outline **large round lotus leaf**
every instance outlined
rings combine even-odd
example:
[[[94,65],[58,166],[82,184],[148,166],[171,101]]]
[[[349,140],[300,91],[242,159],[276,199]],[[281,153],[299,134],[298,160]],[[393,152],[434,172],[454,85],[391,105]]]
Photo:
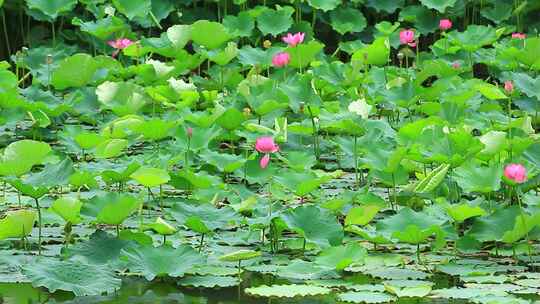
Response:
[[[8,145],[5,149],[0,162],[0,175],[12,175],[19,176],[29,171],[34,165],[42,163],[46,156],[51,151],[51,147],[47,143],[31,140],[19,140],[21,141],[14,142]]]
[[[117,262],[121,250],[132,243],[132,242],[114,236],[102,230],[96,230],[87,241],[80,241],[68,248],[68,255],[72,256],[78,260],[82,259],[89,264],[103,265],[108,263],[111,264]]]
[[[219,256],[219,260],[227,262],[237,262],[239,261],[252,259],[261,256],[261,252],[252,250],[239,250],[234,252],[226,254],[220,257]]]
[[[102,104],[105,109],[111,109],[117,116],[122,116],[130,114],[134,114],[146,104],[146,97],[142,88],[134,83],[126,82],[113,82],[107,81],[96,87],[96,94],[98,97],[98,101]]]
[[[326,266],[322,266],[314,263],[301,260],[297,259],[290,262],[285,266],[279,266],[273,271],[275,275],[283,278],[295,280],[305,280],[326,279],[330,279],[339,278],[340,276],[335,270]]]
[[[47,16],[52,20],[56,19],[58,15],[62,13],[71,11],[76,5],[78,1],[76,0],[27,0],[26,3],[30,9],[35,9]]]
[[[172,225],[164,220],[160,217],[158,217],[154,223],[150,224],[147,225],[147,227],[153,230],[159,234],[162,235],[171,235],[175,233],[176,233],[177,229]]]
[[[142,202],[139,198],[126,194],[111,192],[104,195],[99,195],[95,196],[91,199],[83,204],[81,211],[81,214],[86,216],[95,217],[98,223],[113,225],[119,225],[128,217],[139,208]]]
[[[349,243],[346,245],[342,245],[334,247],[330,247],[322,251],[319,256],[315,259],[315,263],[325,266],[341,270],[353,263],[361,263],[367,255],[367,250],[363,247],[357,243]]]
[[[205,47],[209,49],[215,49],[221,46],[230,39],[230,35],[222,24],[206,20],[199,20],[191,25],[191,37],[194,42]]]
[[[35,187],[45,187],[50,188],[56,186],[64,185],[68,184],[70,176],[71,176],[74,170],[73,167],[73,162],[68,156],[62,160],[56,163],[49,163],[45,166],[43,170],[37,173],[32,173],[24,182]]]
[[[411,280],[392,280],[384,282],[385,289],[389,292],[395,295],[400,298],[403,297],[424,297],[428,295],[431,291],[434,284],[435,283],[427,281]]]
[[[308,0],[309,5],[316,9],[319,9],[325,11],[330,11],[335,9],[342,1],[340,0]]]
[[[367,6],[371,7],[380,12],[392,13],[401,7],[404,7],[404,0],[368,0],[366,4]]]
[[[227,28],[229,32],[235,36],[242,37],[249,37],[251,34],[255,26],[254,18],[250,14],[246,12],[241,12],[236,16],[232,15],[228,15],[223,18],[223,25]]]
[[[175,204],[171,210],[171,215],[181,224],[185,224],[189,218],[196,217],[200,219],[204,224],[207,227],[211,230],[215,230],[219,228],[225,229],[230,222],[236,220],[237,218],[236,214],[233,209],[229,207],[225,207],[218,209],[211,204],[205,203],[199,205],[192,203],[180,202]]]
[[[31,210],[27,210],[21,209],[22,210],[8,211],[4,218],[0,219],[0,240],[8,238],[20,238],[27,235],[31,233],[36,217],[36,212]]]
[[[440,13],[444,13],[447,8],[451,7],[455,4],[457,0],[420,0],[421,3],[425,6],[431,9],[434,9],[440,12]]]
[[[377,65],[379,66],[388,64],[390,53],[390,46],[388,38],[384,37],[379,37],[371,44],[365,46],[354,52],[351,60],[354,62],[358,62],[365,65],[367,64],[372,65]]]
[[[525,73],[513,73],[513,80],[518,88],[529,97],[533,97],[540,100],[540,93],[538,89],[540,86],[540,77],[534,78]]]
[[[478,216],[482,216],[486,214],[485,210],[478,206],[472,206],[465,203],[455,205],[450,205],[446,207],[447,213],[451,216],[454,221],[459,223],[463,222],[467,219]]]
[[[236,286],[240,284],[240,280],[236,277],[218,276],[191,276],[180,279],[177,283],[178,285],[183,286],[203,287],[204,288],[229,287]]]
[[[141,167],[129,176],[145,187],[154,187],[159,185],[166,184],[170,179],[170,177],[166,170],[158,168],[145,167]]]
[[[171,42],[177,49],[182,49],[188,43],[191,38],[191,26],[187,25],[174,25],[170,27],[169,27],[166,32],[167,33],[167,37]]]
[[[262,285],[257,287],[253,287],[245,289],[245,292],[250,295],[265,297],[284,297],[288,298],[297,297],[309,296],[322,295],[330,293],[331,289],[325,287],[306,285],[292,284],[290,285],[274,285],[270,286]]]
[[[497,40],[497,34],[494,28],[488,26],[476,25],[469,25],[464,32],[453,31],[448,34],[449,41],[453,44],[461,46],[465,51],[472,52],[486,45],[490,45]]]
[[[340,301],[352,303],[369,303],[367,304],[376,303],[386,303],[393,302],[397,299],[390,295],[384,293],[378,292],[364,291],[359,292],[350,292],[338,294],[338,297]]]
[[[94,75],[98,68],[98,65],[93,57],[87,54],[80,53],[66,58],[61,61],[56,69],[52,73],[51,83],[57,90],[62,90],[73,87],[75,88],[84,86],[91,82]]]
[[[52,211],[62,217],[66,222],[70,222],[76,224],[81,223],[80,210],[82,206],[82,202],[76,198],[63,197],[58,199],[54,201],[50,208]]]
[[[130,272],[137,272],[142,274],[146,279],[151,281],[156,277],[168,276],[173,277],[181,277],[192,268],[205,262],[205,258],[191,247],[187,245],[181,245],[176,248],[165,246],[158,247],[146,246],[139,246],[123,249],[121,254],[123,259],[127,261]]]
[[[289,65],[296,68],[304,68],[310,65],[311,62],[315,60],[317,55],[323,50],[324,44],[320,42],[314,40],[307,43],[300,44],[293,48],[291,47],[288,48],[286,52],[290,54],[290,61]]]
[[[315,243],[322,247],[335,246],[341,244],[343,237],[343,230],[341,226],[337,221],[336,217],[329,212],[312,205],[306,205],[289,210],[282,215],[282,218],[289,228],[297,232],[308,241]]]
[[[367,21],[362,12],[356,9],[352,8],[339,8],[339,9],[331,11],[330,16],[331,24],[334,29],[341,34],[344,34],[350,32],[362,32],[367,25]]]
[[[23,267],[23,273],[32,281],[32,285],[36,287],[46,287],[51,293],[57,290],[72,291],[76,296],[99,295],[105,292],[111,293],[120,288],[121,284],[121,280],[115,277],[114,271],[106,266],[85,264],[78,261],[63,261],[53,258],[43,258],[33,263],[29,263]]]
[[[417,270],[411,269],[402,268],[386,267],[377,267],[379,268],[366,269],[363,273],[371,275],[372,277],[386,279],[400,280],[417,279],[425,279],[431,276],[431,274]]]
[[[129,0],[113,0],[112,2],[119,12],[123,14],[131,20],[136,17],[143,17],[147,15],[151,10],[152,0],[139,0],[135,1]]]
[[[484,166],[472,162],[468,162],[455,169],[452,177],[461,188],[466,192],[472,192],[489,193],[493,191],[497,191],[500,187],[502,174],[503,170],[501,165],[494,164],[490,166]]]
[[[97,146],[95,150],[95,156],[98,158],[113,158],[119,156],[122,152],[128,145],[128,141],[124,139],[111,139],[104,141]]]
[[[276,36],[288,30],[292,26],[293,20],[291,16],[295,10],[290,7],[286,6],[278,10],[268,9],[264,10],[261,14],[257,16],[257,26],[260,31],[265,35],[272,34],[270,35]]]

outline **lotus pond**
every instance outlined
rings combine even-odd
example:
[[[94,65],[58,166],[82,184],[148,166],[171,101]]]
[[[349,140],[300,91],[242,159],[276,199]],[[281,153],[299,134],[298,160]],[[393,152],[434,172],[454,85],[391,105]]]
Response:
[[[0,303],[540,303],[540,74],[540,1],[515,0],[263,0],[0,0]]]

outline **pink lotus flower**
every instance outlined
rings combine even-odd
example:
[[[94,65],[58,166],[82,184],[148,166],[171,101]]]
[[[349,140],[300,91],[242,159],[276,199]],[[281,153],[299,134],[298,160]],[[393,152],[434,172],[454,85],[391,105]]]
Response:
[[[192,127],[188,127],[186,130],[186,135],[187,133],[188,138],[191,138],[193,134],[193,129]]]
[[[526,38],[526,34],[517,32],[513,33],[512,33],[511,37],[514,39],[524,39]]]
[[[455,61],[457,62],[453,62],[452,64],[452,68],[456,69],[460,69],[460,67],[461,67],[459,62]]]
[[[447,19],[441,19],[439,23],[439,28],[443,31],[444,31],[448,30],[452,28],[452,24],[451,20]]]
[[[273,66],[278,67],[282,67],[288,65],[290,61],[290,56],[288,53],[284,52],[280,52],[273,56],[272,61]]]
[[[268,166],[270,159],[270,154],[279,151],[279,147],[274,141],[272,137],[261,137],[256,140],[255,149],[259,152],[264,154],[260,161],[260,167],[264,169]]]
[[[508,80],[504,82],[504,88],[507,93],[510,94],[513,92],[514,88],[513,82],[509,80]]]
[[[299,32],[294,34],[288,33],[286,36],[282,37],[282,40],[290,46],[288,47],[294,47],[304,41],[305,33]]]
[[[134,43],[130,39],[124,38],[117,38],[119,39],[107,41],[109,42],[107,43],[112,47],[116,49],[111,56],[114,57],[119,53],[119,51],[126,48],[132,44]]]
[[[414,47],[416,46],[415,37],[415,32],[411,30],[402,30],[399,35],[401,44],[406,44],[412,47]]]
[[[505,167],[504,172],[504,176],[511,181],[512,181],[519,184],[525,182],[527,178],[527,174],[526,170],[524,166],[520,164],[510,164]]]

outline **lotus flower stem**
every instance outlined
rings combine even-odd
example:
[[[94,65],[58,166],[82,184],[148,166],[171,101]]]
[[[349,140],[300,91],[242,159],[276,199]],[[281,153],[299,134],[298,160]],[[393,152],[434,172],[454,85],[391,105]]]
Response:
[[[357,145],[357,137],[355,134],[354,139],[353,149],[354,161],[355,180],[355,188],[358,188],[359,184],[358,164]]]
[[[41,255],[42,233],[42,220],[41,209],[39,204],[39,200],[36,198],[34,198],[36,206],[38,213],[38,255]]]
[[[513,157],[512,137],[511,122],[511,110],[512,100],[510,96],[508,99],[507,109],[508,113],[508,129],[509,147],[509,153],[510,161],[512,161]]]
[[[529,234],[528,225],[526,220],[524,211],[522,205],[520,196],[520,192],[519,194],[517,190],[516,193],[516,198],[519,206],[520,212],[520,216],[524,226],[526,233],[525,238],[527,245],[529,258],[531,258],[532,254],[530,245],[530,241]]]
[[[11,54],[11,49],[9,40],[9,36],[7,31],[6,18],[4,9],[2,7],[2,22],[3,30],[5,38],[6,46],[7,47],[8,55]]]
[[[199,252],[201,252],[203,247],[204,239],[205,235],[203,232],[201,235],[199,247]]]
[[[313,143],[314,149],[314,153],[317,160],[319,160],[319,156],[318,139],[318,133],[316,127],[315,118],[313,115],[313,113],[310,106],[308,104],[308,108],[307,106],[309,112],[312,124]]]

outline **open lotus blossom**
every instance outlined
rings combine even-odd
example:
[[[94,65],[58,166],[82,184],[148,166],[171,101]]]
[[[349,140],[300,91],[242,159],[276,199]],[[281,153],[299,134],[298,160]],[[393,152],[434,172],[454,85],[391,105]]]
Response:
[[[400,40],[401,44],[406,44],[412,47],[414,47],[416,46],[415,37],[415,32],[411,30],[407,29],[408,30],[402,30],[399,35],[400,35]]]
[[[508,80],[504,82],[504,88],[507,93],[510,94],[513,92],[514,86],[512,81]]]
[[[288,65],[290,61],[290,56],[288,53],[284,52],[280,52],[273,56],[272,61],[273,66],[278,67],[282,67]]]
[[[259,152],[264,154],[260,161],[260,167],[264,169],[268,166],[270,159],[270,154],[279,151],[279,147],[274,141],[272,137],[261,137],[256,140],[255,149]]]
[[[294,47],[304,41],[305,33],[300,32],[293,34],[289,33],[285,36],[281,39],[291,47]]]
[[[525,182],[527,178],[527,174],[526,169],[523,165],[519,164],[510,164],[505,167],[504,172],[504,176],[510,180],[516,183],[521,183]]]
[[[119,39],[107,41],[109,42],[107,43],[112,47],[116,49],[113,53],[113,55],[111,56],[115,57],[118,53],[121,50],[126,48],[132,44],[133,44],[133,41],[129,39],[125,38],[117,38]]]
[[[443,31],[444,31],[448,30],[452,28],[452,24],[451,20],[447,19],[441,19],[439,23],[439,28]]]
[[[526,34],[517,32],[513,32],[515,33],[512,33],[511,37],[514,39],[524,39],[526,38]]]

